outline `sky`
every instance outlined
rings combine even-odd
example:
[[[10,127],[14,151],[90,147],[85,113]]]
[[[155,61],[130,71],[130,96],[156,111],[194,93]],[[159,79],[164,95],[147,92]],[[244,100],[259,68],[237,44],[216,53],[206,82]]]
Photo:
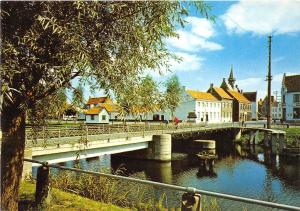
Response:
[[[206,3],[212,6],[210,14],[216,16],[215,24],[208,20],[196,12],[195,8],[189,8],[189,15],[186,19],[187,23],[184,28],[178,27],[177,32],[180,38],[172,38],[165,41],[170,51],[183,59],[180,63],[172,60],[170,62],[172,71],[163,75],[153,72],[149,72],[154,79],[161,82],[173,74],[177,75],[182,85],[188,89],[192,89],[206,91],[212,82],[215,86],[219,86],[224,78],[228,78],[231,66],[232,65],[236,83],[244,92],[251,91],[257,91],[259,99],[263,97],[267,94],[267,82],[265,81],[268,67],[268,36],[272,35],[272,92],[276,91],[280,92],[281,84],[283,73],[289,75],[296,74],[300,74],[300,1],[292,0],[271,0],[267,1],[263,0],[250,0],[246,1],[209,1]],[[86,90],[85,95],[93,95]],[[94,95],[98,95],[102,93],[97,92]]]

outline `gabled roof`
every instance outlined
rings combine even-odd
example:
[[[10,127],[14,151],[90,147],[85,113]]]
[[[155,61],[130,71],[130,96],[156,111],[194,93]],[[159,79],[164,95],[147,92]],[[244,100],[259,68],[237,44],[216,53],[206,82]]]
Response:
[[[186,92],[193,98],[197,100],[206,100],[217,101],[217,99],[211,94],[206,92],[202,92],[193,90],[187,90]]]
[[[93,107],[93,108],[86,110],[85,114],[88,115],[96,115],[100,113],[103,109],[106,109],[102,107]]]
[[[92,98],[89,98],[88,102],[86,103],[89,105],[93,104],[106,103],[111,103],[112,101],[107,97],[96,97]]]
[[[215,91],[221,98],[226,99],[234,99],[228,94],[227,94],[225,90],[221,88],[215,87],[212,88],[215,90]]]
[[[256,102],[257,94],[257,92],[244,92],[243,95],[251,102]]]
[[[300,92],[300,74],[298,75],[284,76],[283,81],[283,83],[287,89],[287,92]]]
[[[242,103],[251,103],[244,95],[238,92],[234,91],[232,91],[228,90],[229,93],[233,98]]]
[[[118,112],[120,111],[120,107],[116,104],[110,103],[103,103],[98,106],[105,108],[108,112]]]

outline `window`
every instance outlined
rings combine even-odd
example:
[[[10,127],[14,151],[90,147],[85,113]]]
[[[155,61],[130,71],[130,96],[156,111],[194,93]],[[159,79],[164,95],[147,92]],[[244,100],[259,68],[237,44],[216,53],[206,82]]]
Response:
[[[283,95],[282,98],[282,102],[285,103],[285,95]]]
[[[91,120],[94,120],[94,116],[96,115],[91,115]]]
[[[106,115],[102,115],[102,120],[105,121],[106,119]]]
[[[198,112],[198,116],[197,114],[198,119],[200,119],[200,112]]]
[[[300,94],[294,94],[293,97],[293,102],[295,103],[299,103],[300,101]]]
[[[300,117],[300,108],[294,108],[293,111],[293,118],[296,119],[296,118],[299,119]]]
[[[199,102],[198,102],[198,106],[199,108],[201,103]]]

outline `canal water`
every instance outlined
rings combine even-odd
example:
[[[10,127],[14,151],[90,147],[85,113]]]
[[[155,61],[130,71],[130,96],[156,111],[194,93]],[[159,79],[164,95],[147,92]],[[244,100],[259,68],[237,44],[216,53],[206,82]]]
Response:
[[[199,169],[199,161],[192,156],[181,153],[172,153],[172,162],[161,163],[150,161],[131,159],[115,156],[106,155],[99,157],[88,159],[79,160],[81,168],[96,171],[100,171],[104,168],[110,168],[115,169],[119,168],[126,169],[122,172],[127,176],[138,175],[142,175],[150,180],[172,184],[176,185],[193,187],[204,190],[247,197],[296,206],[300,206],[300,161],[282,159],[278,156],[272,156],[266,153],[259,147],[251,147],[243,150],[240,145],[235,145],[235,149],[226,151],[222,150],[222,153],[218,153],[218,158],[215,163],[212,171],[203,171],[203,169]],[[218,203],[222,210],[271,210],[264,207],[249,205],[242,203],[222,199],[218,199]],[[167,191],[167,199],[165,203],[172,207],[179,205],[180,194],[173,191]],[[61,164],[69,167],[74,166],[74,161]],[[157,195],[162,194],[159,189]]]

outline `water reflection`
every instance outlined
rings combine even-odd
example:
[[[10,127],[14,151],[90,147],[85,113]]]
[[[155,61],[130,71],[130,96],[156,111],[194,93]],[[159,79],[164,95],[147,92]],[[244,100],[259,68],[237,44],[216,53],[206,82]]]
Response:
[[[215,161],[215,163],[210,169],[199,165],[199,160],[193,155],[185,155],[183,156],[176,154],[171,155],[176,159],[171,162],[158,162],[141,160],[129,159],[122,157],[106,155],[92,159],[80,160],[79,162],[82,168],[96,171],[103,167],[117,169],[122,165],[125,169],[123,174],[129,176],[136,173],[142,173],[148,179],[165,183],[193,187],[205,190],[237,195],[247,197],[288,204],[296,206],[300,206],[300,161],[290,161],[274,155],[260,147],[252,146],[245,148],[239,145],[236,145],[229,150],[217,151],[218,157]],[[224,200],[218,200],[224,210],[240,210],[244,209],[245,204]],[[169,191],[168,203],[178,204],[178,194]],[[255,206],[247,205],[248,210],[259,209]],[[75,162],[67,162],[63,165],[71,166],[75,165]],[[158,191],[156,196],[160,196],[161,191]],[[260,207],[259,210],[267,210]]]

